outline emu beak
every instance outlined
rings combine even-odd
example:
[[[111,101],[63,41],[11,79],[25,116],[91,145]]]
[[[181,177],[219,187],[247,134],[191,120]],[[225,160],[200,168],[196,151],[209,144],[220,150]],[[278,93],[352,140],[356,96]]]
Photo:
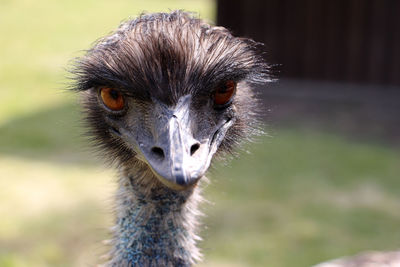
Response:
[[[196,154],[205,150],[200,150],[201,144],[196,140],[192,136],[187,130],[180,120],[174,115],[168,120],[167,125],[166,125],[157,129],[159,131],[157,145],[150,148],[150,153],[146,153],[146,158],[151,167],[160,180],[162,182],[168,186],[177,189],[183,189],[196,183],[204,174],[208,167],[207,160],[207,153],[203,153],[198,155]]]
[[[175,108],[171,109],[160,103],[157,103],[156,117],[154,119],[153,138],[147,146],[139,144],[139,147],[145,159],[159,180],[168,187],[178,190],[182,190],[195,185],[208,169],[212,155],[211,155],[207,144],[202,144],[193,137],[189,112],[191,96],[184,96],[178,102]]]
[[[153,99],[156,108],[152,111],[153,117],[148,119],[148,124],[152,125],[148,130],[143,129],[133,132],[121,129],[121,133],[125,140],[136,148],[137,153],[136,157],[146,163],[151,169],[159,181],[168,187],[177,190],[183,190],[194,186],[204,175],[210,165],[212,158],[230,126],[233,124],[233,120],[228,119],[212,126],[206,125],[206,131],[199,126],[191,127],[195,124],[190,116],[190,110],[191,96],[187,95],[180,98],[176,106],[171,108]],[[201,136],[197,140],[195,136]],[[200,131],[194,134],[196,130]]]

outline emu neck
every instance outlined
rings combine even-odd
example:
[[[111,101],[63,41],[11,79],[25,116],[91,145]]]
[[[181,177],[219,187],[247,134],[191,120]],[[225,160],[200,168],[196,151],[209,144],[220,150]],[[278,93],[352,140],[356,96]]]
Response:
[[[143,174],[139,175],[125,174],[120,180],[120,186],[117,197],[117,218],[114,230],[114,247],[111,253],[112,258],[108,266],[190,266],[200,259],[200,254],[195,241],[199,239],[196,234],[197,208],[200,198],[198,188],[182,192],[171,190],[159,184],[144,184],[138,181],[146,181]]]

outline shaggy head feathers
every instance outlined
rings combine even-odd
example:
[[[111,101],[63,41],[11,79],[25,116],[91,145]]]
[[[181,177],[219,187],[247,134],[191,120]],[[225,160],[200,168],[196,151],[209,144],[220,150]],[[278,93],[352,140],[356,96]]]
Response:
[[[117,88],[127,96],[131,96],[140,103],[150,103],[154,98],[168,105],[174,105],[181,96],[189,94],[198,99],[197,103],[209,98],[216,86],[227,80],[233,80],[238,83],[237,94],[234,100],[234,108],[237,118],[235,124],[228,132],[220,150],[229,151],[232,146],[243,138],[253,135],[256,122],[254,115],[258,112],[258,106],[249,84],[266,82],[268,78],[267,72],[268,68],[261,57],[257,52],[256,43],[249,39],[235,37],[225,28],[211,26],[187,13],[180,11],[169,13],[159,13],[141,16],[137,19],[125,22],[112,34],[101,39],[81,58],[77,60],[73,72],[75,81],[73,89],[79,91],[91,90],[104,86]],[[88,111],[88,120],[95,140],[112,154],[112,158],[119,157],[121,162],[127,160],[133,156],[132,152],[107,134],[109,127],[102,118],[102,112],[97,106],[96,99],[90,96],[85,100]]]

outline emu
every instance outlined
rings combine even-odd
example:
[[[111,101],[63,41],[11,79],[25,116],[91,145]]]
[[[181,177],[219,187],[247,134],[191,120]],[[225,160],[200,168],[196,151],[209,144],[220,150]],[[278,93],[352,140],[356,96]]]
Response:
[[[199,205],[203,178],[213,159],[228,155],[244,140],[248,140],[259,132],[257,116],[260,107],[254,92],[253,85],[267,82],[269,78],[268,68],[257,49],[258,44],[249,39],[234,37],[227,29],[210,25],[191,14],[180,10],[169,13],[144,14],[136,19],[124,22],[116,31],[101,39],[81,57],[76,60],[72,72],[74,76],[73,90],[80,92],[90,136],[106,160],[115,164],[119,172],[119,187],[116,197],[116,220],[113,229],[112,246],[106,266],[190,266],[201,260],[201,254],[196,244],[200,239],[198,235]]]

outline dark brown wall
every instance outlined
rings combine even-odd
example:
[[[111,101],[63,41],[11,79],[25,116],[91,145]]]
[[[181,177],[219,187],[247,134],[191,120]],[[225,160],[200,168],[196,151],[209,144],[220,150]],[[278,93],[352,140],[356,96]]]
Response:
[[[217,12],[218,24],[230,29],[237,35],[247,36],[265,44],[266,57],[269,62],[281,65],[279,77],[287,77],[326,80],[334,80],[386,84],[400,85],[400,0],[273,0],[218,0]]]

